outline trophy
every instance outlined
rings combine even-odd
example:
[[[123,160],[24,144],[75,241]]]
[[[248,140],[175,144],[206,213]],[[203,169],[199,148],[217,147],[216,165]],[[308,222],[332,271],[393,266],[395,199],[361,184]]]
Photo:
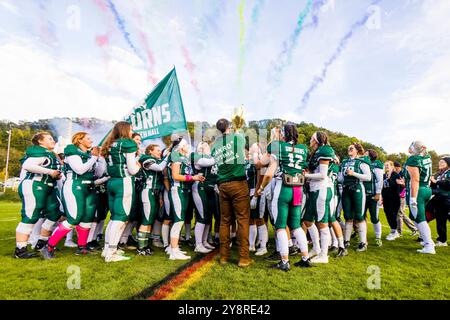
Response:
[[[244,106],[242,105],[239,107],[235,108],[231,119],[232,127],[235,132],[239,132],[244,126],[245,125],[244,112]]]

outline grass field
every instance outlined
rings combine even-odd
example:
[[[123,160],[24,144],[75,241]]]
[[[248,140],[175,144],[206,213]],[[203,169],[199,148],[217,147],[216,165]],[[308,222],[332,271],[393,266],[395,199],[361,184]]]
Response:
[[[450,247],[437,249],[437,255],[421,255],[415,252],[419,246],[406,230],[404,237],[394,242],[384,241],[381,248],[370,246],[374,239],[372,225],[369,223],[369,250],[364,253],[357,253],[351,248],[349,256],[343,259],[330,258],[330,263],[305,270],[293,267],[289,274],[269,269],[270,263],[261,258],[255,258],[257,263],[248,269],[239,269],[234,263],[223,267],[217,263],[217,259],[189,282],[189,286],[176,296],[177,299],[382,299],[450,299]],[[1,201],[0,209],[0,299],[127,299],[138,294],[143,290],[157,283],[162,279],[182,266],[184,262],[169,261],[161,249],[156,249],[156,254],[151,257],[134,257],[131,261],[112,264],[106,264],[100,256],[80,257],[73,255],[74,249],[63,248],[57,259],[46,261],[40,259],[18,260],[12,257],[15,244],[15,228],[19,220],[20,203]],[[80,267],[81,289],[68,289],[67,282],[71,275],[69,266]],[[373,273],[367,273],[370,266],[380,269],[381,289],[368,289],[367,282]],[[389,229],[382,213],[383,232],[387,234]],[[432,222],[431,227],[434,235],[436,225]],[[293,258],[290,262],[295,262],[299,258]]]

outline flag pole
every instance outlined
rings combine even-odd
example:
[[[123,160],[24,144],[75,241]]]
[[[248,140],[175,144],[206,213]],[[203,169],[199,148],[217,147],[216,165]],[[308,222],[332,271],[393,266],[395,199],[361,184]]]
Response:
[[[6,185],[8,178],[8,172],[10,153],[10,148],[12,131],[11,126],[8,132],[8,139],[7,154],[5,172],[5,176],[3,192],[5,193],[6,191]]]

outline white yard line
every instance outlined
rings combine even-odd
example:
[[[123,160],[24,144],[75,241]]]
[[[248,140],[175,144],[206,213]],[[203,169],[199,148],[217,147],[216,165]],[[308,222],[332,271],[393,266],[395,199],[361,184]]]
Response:
[[[16,221],[19,219],[17,218],[7,218],[5,219],[0,219],[0,222],[5,222]]]
[[[10,237],[8,238],[0,239],[0,241],[5,241],[15,239],[15,237]]]

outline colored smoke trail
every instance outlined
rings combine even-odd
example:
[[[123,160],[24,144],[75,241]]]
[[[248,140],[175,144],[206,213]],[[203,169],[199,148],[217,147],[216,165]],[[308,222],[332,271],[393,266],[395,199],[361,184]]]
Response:
[[[40,14],[41,24],[39,28],[40,32],[40,36],[45,44],[49,46],[57,46],[59,45],[59,41],[57,37],[56,32],[55,24],[47,18],[43,19],[42,17],[46,17],[48,13],[48,0],[39,0],[37,4],[38,4],[39,9],[42,13]]]
[[[357,30],[365,25],[370,17],[371,17],[372,13],[366,12],[363,18],[353,24],[349,31],[345,35],[340,41],[338,46],[329,59],[325,62],[322,70],[319,76],[315,76],[310,86],[303,96],[301,104],[300,109],[305,109],[310,99],[311,95],[317,88],[320,84],[324,82],[327,76],[329,67],[339,58],[346,47],[349,41],[353,36]],[[370,5],[376,5],[382,0],[376,0]]]
[[[125,21],[120,15],[116,7],[112,1],[113,0],[106,0],[109,8],[113,14],[114,16],[115,21],[119,30],[122,34],[125,40],[129,46],[134,52],[141,60],[144,60],[136,47],[131,40],[130,35],[126,28]]]
[[[240,53],[238,69],[238,80],[239,84],[241,83],[243,70],[245,61],[245,34],[246,30],[245,25],[245,15],[244,17],[246,0],[241,0],[239,7],[240,31],[239,37],[240,47]]]
[[[306,18],[311,10],[312,4],[312,0],[308,0],[306,5],[300,13],[297,21],[297,25],[294,31],[290,36],[289,39],[284,41],[282,50],[279,54],[276,61],[272,63],[272,74],[270,78],[274,83],[275,87],[279,86],[281,81],[282,75],[285,69],[291,64],[292,56],[293,52],[297,45],[299,37],[303,29],[303,25]]]
[[[252,24],[255,25],[258,23],[261,11],[264,5],[266,0],[257,0],[252,11]]]
[[[193,62],[191,58],[191,55],[189,51],[186,46],[182,45],[181,44],[181,49],[183,57],[185,61],[185,62],[184,66],[190,75],[191,79],[190,83],[191,83],[196,92],[200,95],[201,93],[200,88],[199,90],[198,82],[195,78],[194,71],[195,73],[196,66]]]
[[[305,24],[303,28],[304,30],[310,28],[316,28],[319,24],[319,17],[320,9],[327,4],[329,0],[316,0],[313,5],[312,7],[311,14],[311,18],[312,22]]]

